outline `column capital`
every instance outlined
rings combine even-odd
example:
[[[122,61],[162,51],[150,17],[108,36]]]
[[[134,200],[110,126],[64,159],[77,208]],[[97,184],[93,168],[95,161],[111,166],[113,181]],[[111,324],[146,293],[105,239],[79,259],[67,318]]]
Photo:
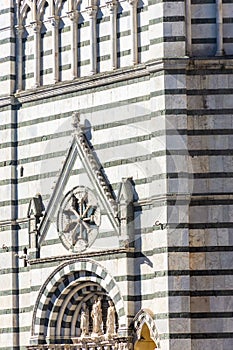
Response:
[[[97,13],[98,8],[96,7],[98,6],[89,6],[85,8],[87,9],[86,10],[90,18],[95,18]]]
[[[109,0],[111,1],[106,1],[106,5],[107,9],[111,12],[110,13],[114,11],[117,7],[118,3],[117,4],[117,0]]]
[[[49,17],[50,22],[53,27],[58,27],[59,22],[60,18],[59,16],[54,16],[56,15]]]
[[[75,10],[73,11],[71,11],[67,12],[67,15],[71,21],[77,22],[78,20],[79,15],[79,11]]]
[[[35,33],[37,32],[41,32],[40,31],[42,25],[42,22],[40,21],[34,21],[30,23],[31,28],[32,28]]]
[[[137,6],[138,2],[138,0],[127,0],[130,5],[134,7]]]
[[[23,34],[24,30],[24,26],[23,25],[19,25],[14,28],[16,28],[16,32],[19,37],[21,37]]]

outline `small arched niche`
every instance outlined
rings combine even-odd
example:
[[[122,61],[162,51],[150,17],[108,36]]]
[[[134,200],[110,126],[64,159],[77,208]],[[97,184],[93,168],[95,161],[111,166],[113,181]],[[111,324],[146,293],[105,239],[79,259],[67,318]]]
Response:
[[[148,327],[146,323],[144,323],[142,327],[140,337],[136,342],[134,346],[134,350],[153,350],[157,348],[156,344],[155,343],[151,337],[149,328]]]

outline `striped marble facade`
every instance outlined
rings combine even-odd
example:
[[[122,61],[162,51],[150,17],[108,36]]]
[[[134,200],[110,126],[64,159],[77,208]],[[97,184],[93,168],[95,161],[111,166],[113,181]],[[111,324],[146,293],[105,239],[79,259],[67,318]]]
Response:
[[[0,350],[53,349],[74,349],[81,349],[81,345],[70,345],[71,338],[80,336],[80,305],[85,300],[90,308],[93,295],[100,295],[105,306],[110,299],[114,303],[117,315],[117,346],[112,343],[98,343],[98,349],[131,349],[133,341],[140,338],[142,327],[146,323],[156,347],[165,350],[233,350],[232,293],[233,288],[232,265],[232,181],[233,77],[232,44],[233,38],[232,1],[211,0],[205,1],[131,0],[113,1],[9,0],[0,2],[0,266]],[[134,220],[128,224],[133,231],[132,239],[123,245],[118,231],[108,223],[108,210],[103,209],[102,220],[104,228],[93,245],[84,252],[72,253],[65,248],[58,237],[57,216],[61,201],[68,192],[79,185],[91,185],[90,177],[96,178],[77,150],[69,163],[75,133],[71,116],[78,113],[94,156],[119,207],[118,196],[123,179],[132,178]],[[28,210],[30,200],[41,193],[45,214],[40,221],[46,220],[46,230],[38,233],[39,247],[33,246],[29,235],[31,219]],[[61,192],[55,192],[59,181]],[[99,200],[105,196],[95,192]]]

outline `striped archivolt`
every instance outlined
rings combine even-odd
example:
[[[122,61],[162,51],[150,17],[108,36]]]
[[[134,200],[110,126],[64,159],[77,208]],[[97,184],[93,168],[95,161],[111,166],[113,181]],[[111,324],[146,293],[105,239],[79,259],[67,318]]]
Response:
[[[137,339],[134,345],[134,350],[153,350],[157,348],[160,348],[160,344],[158,332],[155,323],[154,319],[154,315],[152,311],[148,309],[141,309],[137,314],[134,319],[134,327],[136,332],[137,338]]]
[[[34,343],[42,344],[49,340],[50,343],[64,342],[72,337],[76,337],[80,336],[80,316],[82,304],[85,303],[90,311],[95,297],[100,295],[102,302],[104,328],[106,322],[107,304],[108,300],[112,300],[115,306],[118,321],[117,326],[119,329],[125,325],[126,319],[122,298],[119,290],[114,280],[102,266],[90,260],[83,259],[79,261],[66,262],[53,272],[41,288],[34,308],[31,332],[31,341]],[[92,326],[90,323],[90,331]]]

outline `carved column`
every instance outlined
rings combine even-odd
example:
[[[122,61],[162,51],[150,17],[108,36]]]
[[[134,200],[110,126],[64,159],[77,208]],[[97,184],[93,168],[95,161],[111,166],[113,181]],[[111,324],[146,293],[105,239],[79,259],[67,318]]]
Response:
[[[34,33],[34,75],[35,87],[41,86],[40,85],[40,44],[41,24],[43,24],[39,21],[36,21],[31,23]]]
[[[191,22],[191,0],[186,0],[186,54],[187,56],[191,56],[192,54],[192,39]]]
[[[97,70],[97,47],[96,28],[96,20],[97,10],[97,6],[93,5],[86,8],[88,15],[89,13],[90,27],[90,70],[90,74],[95,74]]]
[[[223,45],[223,21],[222,4],[222,0],[216,0],[216,29],[217,35],[216,39],[217,41],[216,56],[221,56],[224,54]]]
[[[117,16],[117,0],[106,1],[106,5],[109,10],[110,16],[111,36],[111,61],[112,69],[116,69],[117,67],[117,28],[116,24]]]
[[[131,8],[130,9],[131,27],[131,48],[132,64],[134,65],[138,63],[138,42],[137,23],[137,8],[138,0],[128,0],[129,3]]]
[[[18,49],[18,59],[17,70],[18,68],[17,75],[17,89],[18,91],[22,90],[23,86],[22,78],[23,72],[23,43],[22,38],[23,40],[24,27],[21,25],[20,24],[17,28]]]
[[[52,26],[52,33],[53,51],[53,67],[54,83],[58,82],[59,80],[59,20],[60,20],[59,16],[55,16],[55,15],[49,18]]]
[[[78,32],[77,34],[78,28],[78,18],[79,14],[78,11],[71,11],[67,13],[71,21],[71,35],[72,39],[71,44],[71,50],[72,54],[71,58],[71,62],[72,78],[74,79],[77,77],[78,73]]]

